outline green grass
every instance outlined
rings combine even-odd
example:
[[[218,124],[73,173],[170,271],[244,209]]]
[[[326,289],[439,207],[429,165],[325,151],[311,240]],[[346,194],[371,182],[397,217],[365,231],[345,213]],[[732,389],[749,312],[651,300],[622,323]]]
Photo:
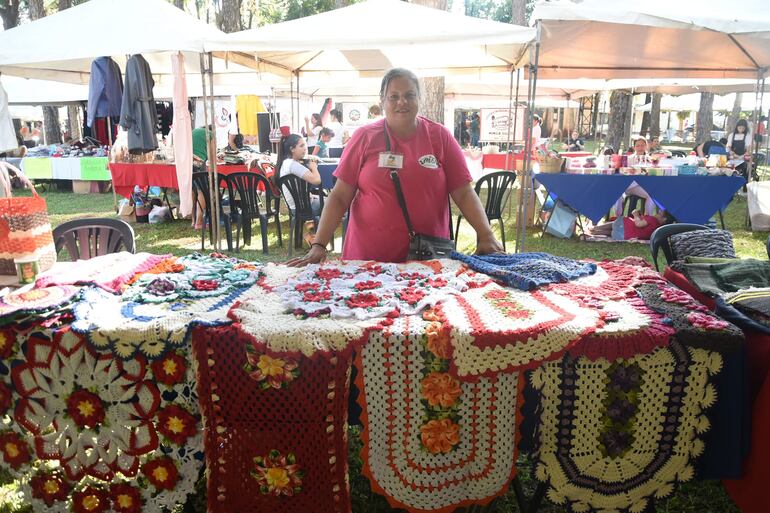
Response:
[[[527,233],[524,246],[526,251],[543,251],[572,258],[613,259],[634,255],[650,259],[649,249],[645,244],[584,242],[576,239],[564,240],[542,235],[538,229],[530,228]],[[200,250],[200,232],[191,228],[189,220],[176,220],[168,223],[153,225],[132,223],[135,231],[138,251],[181,255]],[[657,513],[739,513],[719,483],[698,481],[680,487],[672,497],[656,504]],[[115,217],[112,194],[97,194],[79,195],[49,190],[41,194],[46,198],[53,227],[67,220],[87,217]],[[360,441],[357,430],[353,428],[350,440],[350,475],[353,511],[357,513],[392,512],[383,498],[372,493],[367,479],[361,474]],[[736,251],[740,257],[768,258],[764,249],[768,233],[752,233],[745,225],[747,207],[745,198],[737,197],[728,208],[725,215],[726,228],[733,233]],[[283,217],[284,248],[279,248],[274,226],[270,224],[269,255],[262,254],[258,235],[253,237],[252,246],[242,250],[237,256],[248,260],[281,262],[288,258],[287,248],[288,220]],[[12,499],[15,488],[7,476],[0,475],[0,484],[7,483],[0,490],[0,513],[25,511],[18,499]],[[204,513],[205,509],[205,487],[202,480],[195,495],[189,499],[184,511]],[[531,495],[535,487],[531,472],[531,464],[525,456],[519,462],[520,476],[527,494]],[[518,511],[513,494],[509,493],[496,501],[488,511],[511,513]],[[473,251],[475,236],[467,222],[463,222],[458,247],[462,251]],[[513,215],[505,220],[509,253],[514,250],[515,222],[515,206],[512,206]],[[559,513],[565,510],[545,501],[539,511],[543,513]],[[338,229],[336,245],[337,252],[341,249],[340,233]],[[499,234],[497,225],[492,228]],[[207,252],[211,248],[207,241]]]

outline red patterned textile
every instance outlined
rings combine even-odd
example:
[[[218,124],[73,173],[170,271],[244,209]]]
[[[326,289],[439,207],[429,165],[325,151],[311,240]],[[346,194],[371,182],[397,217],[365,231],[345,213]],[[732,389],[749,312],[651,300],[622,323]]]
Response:
[[[200,404],[205,426],[205,450],[208,474],[208,507],[210,513],[258,513],[319,512],[330,513],[350,511],[349,487],[347,481],[347,406],[351,359],[290,357],[268,354],[256,340],[234,326],[196,329],[193,333],[193,347],[198,364]]]

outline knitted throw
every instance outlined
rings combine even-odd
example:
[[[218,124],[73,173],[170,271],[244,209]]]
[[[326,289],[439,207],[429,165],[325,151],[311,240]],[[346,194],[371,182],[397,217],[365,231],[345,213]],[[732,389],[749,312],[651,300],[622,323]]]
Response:
[[[485,274],[506,285],[524,290],[532,290],[543,285],[571,280],[594,273],[596,269],[596,264],[555,256],[545,253],[498,254],[484,255],[469,255],[453,252],[451,258],[461,261],[474,270]]]
[[[208,512],[227,513],[350,512],[349,486],[347,479],[347,406],[351,359],[332,356],[326,359],[279,358],[269,355],[262,344],[232,326],[214,328],[199,328],[193,332],[193,346],[199,369],[198,387],[205,428],[205,448],[208,476]]]

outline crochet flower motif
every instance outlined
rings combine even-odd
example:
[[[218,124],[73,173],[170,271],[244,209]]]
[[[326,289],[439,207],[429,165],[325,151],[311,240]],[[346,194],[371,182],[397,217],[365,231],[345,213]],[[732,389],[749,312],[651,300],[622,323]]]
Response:
[[[142,505],[141,491],[137,488],[126,483],[111,484],[110,491],[110,496],[112,500],[112,509],[117,513],[141,513]]]
[[[398,298],[407,303],[411,305],[415,305],[425,297],[426,293],[422,290],[412,287],[408,287],[396,293]]]
[[[84,490],[73,493],[72,506],[74,513],[103,513],[110,509],[110,505],[108,493],[104,490],[96,487],[88,486]]]
[[[147,285],[147,291],[152,294],[158,296],[165,296],[173,294],[176,292],[176,284],[171,280],[164,278],[156,278]]]
[[[160,359],[153,361],[151,365],[155,381],[171,386],[180,383],[184,378],[186,372],[187,366],[185,358],[179,354],[170,352]]]
[[[5,359],[10,357],[13,351],[16,340],[14,331],[7,329],[3,329],[5,330],[0,330],[0,358]]]
[[[429,452],[434,454],[450,452],[459,442],[459,425],[447,418],[439,420],[432,420],[420,427],[422,444]]]
[[[278,450],[272,450],[265,456],[258,456],[253,459],[256,468],[251,471],[251,475],[257,482],[261,495],[285,496],[291,497],[301,492],[304,473],[296,463],[296,458],[291,452],[284,456]]]
[[[171,458],[163,456],[153,459],[142,465],[142,472],[156,489],[161,490],[173,490],[179,478],[178,470],[174,462]]]
[[[195,279],[191,280],[191,284],[194,289],[200,291],[209,291],[216,290],[219,286],[219,281],[212,279]]]
[[[307,302],[321,302],[328,301],[332,298],[330,290],[308,290],[303,295],[303,300]]]
[[[605,390],[606,395],[603,401],[604,408],[598,441],[603,452],[609,458],[618,458],[623,456],[631,447],[635,439],[634,434],[634,418],[639,410],[639,399],[638,395],[643,383],[643,372],[637,363],[630,364],[623,361],[612,364],[605,372],[606,377]]]
[[[197,431],[197,419],[185,409],[175,405],[171,405],[164,408],[158,412],[157,430],[163,435],[174,443],[181,446],[185,444],[188,438],[195,435]]]
[[[323,267],[318,269],[315,273],[316,277],[321,280],[331,281],[330,280],[342,277],[343,275],[342,271],[334,267]]]
[[[509,318],[516,319],[527,319],[531,317],[533,313],[526,309],[518,302],[512,299],[510,294],[502,288],[493,288],[485,293],[485,297],[490,300],[493,305],[504,315]]]
[[[17,471],[23,464],[30,462],[30,452],[27,443],[15,432],[8,431],[0,433],[0,451],[6,464]]]
[[[451,353],[450,334],[445,330],[440,322],[430,322],[426,328],[427,349],[438,358],[447,359]]]
[[[86,474],[104,480],[111,480],[115,472],[134,476],[139,465],[139,457],[156,449],[158,445],[158,437],[152,419],[160,404],[160,391],[148,378],[144,359],[135,359],[123,362],[108,354],[98,354],[92,351],[82,338],[70,331],[58,332],[53,340],[41,335],[34,335],[29,338],[26,350],[26,361],[12,370],[13,382],[20,399],[15,412],[16,420],[34,436],[35,449],[38,457],[57,460],[70,480],[78,480]]]
[[[367,280],[361,281],[355,284],[354,288],[359,291],[374,290],[379,288],[382,286],[382,282],[374,280]]]
[[[686,292],[675,287],[665,286],[659,286],[659,290],[661,291],[661,299],[667,302],[681,305],[686,307],[691,310],[703,312],[709,311],[707,307],[695,301],[693,297]]]
[[[244,366],[244,370],[248,373],[249,377],[258,382],[263,390],[272,388],[277,389],[283,388],[296,379],[300,373],[297,361],[288,357],[280,358],[276,358],[260,352],[251,344],[246,344],[246,351],[247,362]]]
[[[41,471],[33,476],[30,480],[30,486],[32,490],[32,496],[42,501],[49,507],[53,505],[55,501],[65,501],[67,498],[71,489],[71,485],[64,477],[61,472],[57,471],[53,472]]]
[[[729,327],[729,323],[725,321],[703,313],[695,312],[687,314],[687,320],[695,327],[699,329],[713,331],[722,330]]]
[[[12,390],[4,382],[0,382],[0,415],[6,412],[11,407],[13,402],[12,395]]]
[[[442,372],[432,372],[421,381],[421,392],[424,399],[427,400],[430,406],[439,406],[443,408],[447,408],[453,406],[458,398],[462,393],[459,382],[453,378],[448,373]]]
[[[346,299],[346,303],[349,308],[372,308],[380,305],[380,301],[379,296],[373,293],[360,293],[352,295]]]

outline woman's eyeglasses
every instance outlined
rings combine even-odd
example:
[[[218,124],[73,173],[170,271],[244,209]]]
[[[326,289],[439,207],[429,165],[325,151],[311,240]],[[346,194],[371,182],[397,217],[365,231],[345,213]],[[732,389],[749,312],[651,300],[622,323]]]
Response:
[[[402,99],[406,103],[416,103],[418,99],[418,95],[410,92],[402,96],[395,94],[387,96],[386,99],[389,103],[394,104],[398,104]]]

